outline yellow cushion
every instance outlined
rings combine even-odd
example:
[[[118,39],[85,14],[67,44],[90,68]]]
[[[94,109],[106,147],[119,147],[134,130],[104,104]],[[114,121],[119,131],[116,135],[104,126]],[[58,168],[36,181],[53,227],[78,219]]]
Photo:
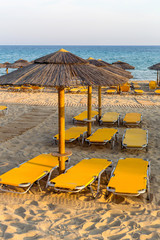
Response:
[[[94,180],[94,176],[96,176],[97,177],[102,170],[107,168],[111,163],[111,161],[106,160],[108,159],[91,158],[93,159],[84,159],[77,164],[71,168],[64,174],[62,174],[58,176],[50,181],[51,183],[55,183],[55,187],[61,188],[65,188],[73,190],[74,189],[77,187],[86,186]]]
[[[102,143],[100,142],[110,141],[113,137],[118,131],[117,129],[111,128],[103,128],[96,130],[96,132],[95,132],[89,137],[86,139],[89,140],[91,142],[98,142]]]
[[[127,129],[123,140],[123,144],[127,145],[127,147],[133,147],[137,148],[142,147],[147,144],[147,134],[146,130],[141,129],[137,128],[132,128],[134,129]]]
[[[86,119],[87,119],[87,111],[85,111],[83,112],[73,118],[76,120],[83,121]],[[91,114],[91,118],[92,118],[98,115],[98,112],[96,111],[92,111]]]
[[[149,84],[149,88],[152,89],[156,89],[157,85],[156,81],[150,81]]]
[[[123,121],[127,123],[136,123],[141,121],[141,114],[139,113],[127,113],[124,118]]]
[[[4,184],[13,186],[17,186],[17,187],[21,184],[28,183],[32,184],[33,183],[40,178],[46,174],[46,172],[49,173],[52,168],[57,166],[58,168],[59,164],[58,157],[55,157],[50,154],[42,154],[34,158],[29,161],[24,163],[18,167],[14,168],[9,171],[5,173],[0,176],[0,184]]]
[[[109,122],[110,123],[111,122],[112,123],[117,121],[119,117],[119,113],[115,112],[109,112],[105,113],[101,119],[103,122]]]
[[[0,106],[0,110],[6,110],[8,108],[5,106]]]
[[[137,84],[134,84],[134,88],[137,89],[141,88],[141,86]]]
[[[68,141],[71,139],[76,139],[85,132],[87,131],[87,127],[73,127],[71,128],[66,130],[65,133],[65,140]],[[55,139],[59,140],[59,134],[55,135],[54,138],[57,138]]]
[[[74,88],[70,89],[70,92],[78,92],[79,90],[79,88]]]
[[[133,91],[137,94],[143,94],[145,92],[142,90],[137,89]]]
[[[116,93],[118,91],[114,89],[109,89],[105,91],[107,92],[105,93]]]
[[[118,162],[114,172],[114,176],[112,177],[111,178],[107,186],[115,189],[115,192],[120,193],[137,194],[139,190],[141,190],[146,189],[147,179],[146,181],[147,175],[148,162],[142,159],[138,158],[128,158],[124,159],[120,159]]]
[[[154,92],[157,94],[160,94],[160,89],[158,89]]]

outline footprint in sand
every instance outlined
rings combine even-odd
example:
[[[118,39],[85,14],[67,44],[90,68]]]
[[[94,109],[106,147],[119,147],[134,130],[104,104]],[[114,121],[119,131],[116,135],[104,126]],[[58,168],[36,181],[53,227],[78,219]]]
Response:
[[[19,216],[23,218],[27,215],[25,214],[26,210],[22,207],[19,207],[21,208],[16,209],[14,213]]]

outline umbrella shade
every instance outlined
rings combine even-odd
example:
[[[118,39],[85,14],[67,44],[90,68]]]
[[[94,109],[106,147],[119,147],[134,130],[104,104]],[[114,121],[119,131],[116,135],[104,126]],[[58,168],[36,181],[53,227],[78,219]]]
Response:
[[[123,69],[135,69],[135,67],[125,62],[119,61],[112,63],[114,65]]]
[[[108,85],[119,84],[128,80],[127,78],[122,77],[118,75],[97,67],[90,64],[85,60],[63,49],[58,51],[35,60],[34,63],[27,66],[19,69],[1,77],[0,78],[1,84],[13,84],[18,85],[27,84],[47,86],[58,87],[58,94],[59,116],[59,155],[60,172],[63,172],[65,169],[65,125],[64,102],[64,87],[76,85],[88,85],[89,98],[88,102],[91,106],[91,85]],[[88,114],[88,131],[90,130],[91,126],[90,111]],[[89,105],[88,109],[91,111],[91,107]]]

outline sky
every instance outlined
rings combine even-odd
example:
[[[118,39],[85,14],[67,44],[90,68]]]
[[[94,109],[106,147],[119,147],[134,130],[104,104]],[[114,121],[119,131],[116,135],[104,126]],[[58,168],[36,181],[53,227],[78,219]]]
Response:
[[[0,45],[160,45],[160,0],[0,0]]]

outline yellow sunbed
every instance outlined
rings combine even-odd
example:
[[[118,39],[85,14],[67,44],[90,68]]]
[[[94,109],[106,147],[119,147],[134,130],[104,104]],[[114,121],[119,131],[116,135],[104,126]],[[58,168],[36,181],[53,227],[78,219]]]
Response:
[[[134,93],[138,95],[138,94],[141,95],[145,92],[144,91],[139,89],[135,89],[134,92]]]
[[[86,139],[84,140],[90,145],[92,144],[103,145],[107,144],[109,142],[111,144],[111,148],[113,148],[116,140],[117,140],[118,132],[118,130],[113,128],[99,128],[101,129],[97,129],[96,132],[95,132],[90,136]]]
[[[84,141],[84,137],[87,131],[87,127],[73,127],[71,128],[66,130],[65,133],[65,141],[68,142],[72,142],[78,139],[80,141],[81,138],[82,140],[82,145]],[[58,134],[53,137],[53,138],[55,142],[56,144],[59,139],[59,134]]]
[[[115,168],[112,172],[110,180],[107,187],[107,190],[112,192],[115,194],[126,195],[137,196],[147,191],[147,197],[149,200],[149,171],[150,165],[149,161],[141,159],[142,158],[126,158],[124,159],[119,159]]]
[[[130,85],[129,84],[125,84],[121,86],[120,89],[121,93],[131,92],[130,91]]]
[[[5,113],[7,110],[7,106],[0,106],[0,112],[4,114],[5,114]]]
[[[7,90],[16,91],[20,91],[21,89],[21,87],[19,86],[11,86],[10,88],[9,86]]]
[[[142,121],[142,117],[141,113],[137,113],[133,112],[134,113],[127,113],[124,118],[123,121],[123,125],[128,125],[126,126],[131,125],[140,125]]]
[[[116,112],[108,112],[106,113],[102,116],[102,117],[99,122],[100,124],[101,125],[106,123],[109,124],[113,124],[117,123],[118,127],[119,126],[120,116],[120,114]]]
[[[158,89],[156,90],[155,91],[156,94],[160,94],[160,89]]]
[[[150,81],[149,84],[149,88],[152,89],[156,89],[157,88],[157,84],[156,81]]]
[[[115,89],[109,89],[105,91],[105,93],[110,94],[116,94],[117,92],[117,90]]]
[[[142,87],[140,85],[136,84],[133,85],[134,89],[140,89]]]
[[[148,149],[148,131],[143,129],[135,128],[131,128],[133,129],[126,129],[124,136],[123,134],[122,143],[122,148],[127,148],[125,149],[129,148],[132,149],[136,148],[137,149],[141,149],[146,148],[146,152]]]
[[[96,197],[99,192],[101,175],[108,167],[111,167],[112,161],[105,159],[94,158],[90,159],[84,159],[74,166],[68,169],[65,173],[58,176],[51,180],[48,180],[47,185],[48,186],[53,187],[55,191],[70,192],[78,192],[87,187],[89,187],[90,190],[94,198],[95,197]],[[96,181],[97,179],[98,181],[98,185],[97,190],[95,195],[94,193],[91,184]]]
[[[42,154],[28,161],[23,163],[17,167],[14,168],[5,173],[0,176],[0,190],[2,191],[11,192],[26,193],[32,186],[35,182],[37,182],[39,187],[40,187],[39,182],[42,178],[51,173],[54,169],[58,167],[59,165],[58,157],[51,156],[53,155],[51,154]],[[20,190],[21,189],[24,191],[18,191],[17,188]]]
[[[86,123],[87,121],[87,111],[85,111],[83,112],[78,115],[74,117],[73,117],[72,121],[73,119],[73,123]],[[95,119],[96,120],[98,116],[98,111],[92,111],[91,114],[92,121],[93,120]]]
[[[88,89],[86,88],[81,88],[79,89],[80,93],[84,93],[88,92]]]
[[[77,93],[81,90],[78,88],[72,88],[68,91],[70,92],[73,93]]]

